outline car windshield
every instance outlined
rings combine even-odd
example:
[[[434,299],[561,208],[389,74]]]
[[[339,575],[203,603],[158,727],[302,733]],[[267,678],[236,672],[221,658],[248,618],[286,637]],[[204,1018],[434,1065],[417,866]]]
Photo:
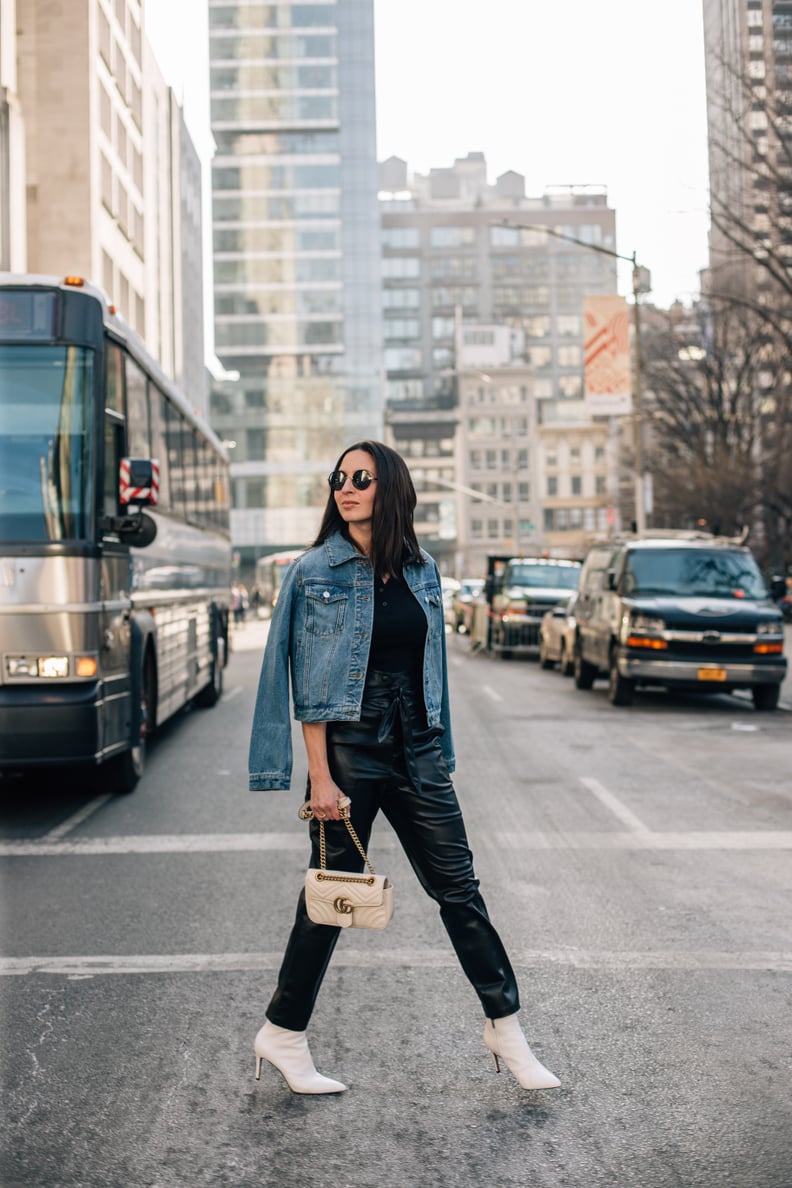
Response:
[[[637,595],[763,599],[767,596],[765,584],[755,561],[749,553],[738,550],[702,549],[683,549],[633,550],[629,552],[624,573],[623,588],[626,595]]]
[[[552,587],[571,590],[577,588],[579,576],[579,565],[557,565],[549,564],[520,564],[512,566],[509,576],[509,584],[529,588],[545,588]]]
[[[0,346],[0,540],[39,542],[86,538],[89,530],[92,488],[89,441],[93,352],[80,346],[28,344]]]

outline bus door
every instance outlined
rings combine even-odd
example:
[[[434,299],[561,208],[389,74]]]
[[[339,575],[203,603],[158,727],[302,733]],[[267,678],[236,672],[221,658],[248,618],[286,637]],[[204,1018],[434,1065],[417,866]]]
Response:
[[[126,445],[126,422],[124,411],[123,355],[119,347],[108,341],[106,345],[106,390],[103,432],[102,508],[100,544],[99,593],[99,654],[104,693],[102,742],[104,749],[128,743],[132,726],[131,647],[130,548],[120,539],[113,526],[119,515],[119,472]]]

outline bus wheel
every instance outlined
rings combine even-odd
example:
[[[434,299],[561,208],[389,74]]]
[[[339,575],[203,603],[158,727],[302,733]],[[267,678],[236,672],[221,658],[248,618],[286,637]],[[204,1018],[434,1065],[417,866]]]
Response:
[[[156,717],[156,679],[154,665],[150,654],[146,654],[139,689],[140,702],[138,735],[129,749],[111,761],[111,790],[117,794],[125,795],[131,793],[136,787],[145,769],[148,742],[153,736]]]
[[[210,682],[194,697],[194,704],[201,708],[211,708],[219,702],[223,691],[223,672],[226,660],[225,636],[218,635],[215,642],[215,653],[212,661]]]

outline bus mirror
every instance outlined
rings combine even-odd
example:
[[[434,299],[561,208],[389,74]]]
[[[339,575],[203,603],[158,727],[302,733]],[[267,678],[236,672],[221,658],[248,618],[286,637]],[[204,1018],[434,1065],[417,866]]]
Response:
[[[159,464],[157,460],[142,458],[122,458],[120,462],[119,475],[119,500],[122,505],[153,506],[158,503],[159,473]]]
[[[119,536],[124,543],[137,548],[147,547],[153,542],[157,534],[157,526],[155,520],[150,516],[142,512],[135,515],[131,515],[120,522],[117,529]]]

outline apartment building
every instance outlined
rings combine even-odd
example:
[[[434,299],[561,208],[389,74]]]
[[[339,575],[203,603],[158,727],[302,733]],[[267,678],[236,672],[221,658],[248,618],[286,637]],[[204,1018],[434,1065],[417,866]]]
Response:
[[[723,293],[734,287],[766,297],[771,283],[768,271],[751,259],[751,251],[736,251],[728,235],[716,224],[718,214],[742,226],[739,236],[746,244],[792,262],[792,169],[789,165],[788,141],[792,126],[792,0],[703,0],[709,141],[710,182],[714,219],[710,234],[710,266],[706,284],[710,292]]]
[[[419,493],[418,530],[447,572],[457,572],[482,548],[547,548],[572,553],[580,548],[586,532],[606,529],[615,481],[608,420],[594,424],[585,409],[583,379],[583,297],[616,290],[615,232],[615,216],[601,187],[549,188],[541,197],[527,197],[523,178],[511,170],[489,184],[484,154],[472,153],[450,166],[411,177],[405,162],[394,157],[380,165],[387,426],[393,444],[408,457]],[[495,493],[485,512],[450,496],[454,482]],[[476,333],[485,339],[499,326],[507,333],[508,352],[471,353]],[[466,341],[456,338],[461,323]],[[495,339],[477,346],[495,348]]]
[[[196,409],[205,405],[203,309],[194,297],[203,288],[199,166],[177,102],[162,77],[143,33],[141,0],[26,0],[16,8],[18,93],[25,133],[24,158],[26,199],[24,235],[26,271],[57,276],[79,273],[102,286],[121,314],[140,335],[167,374],[185,384]]]
[[[373,0],[288,0],[267,4],[209,0],[212,131],[217,145],[212,174],[216,353],[232,379],[215,386],[212,399],[212,425],[232,446],[232,536],[244,570],[268,552],[304,545],[314,537],[327,493],[326,476],[346,443],[382,432],[383,398],[382,334],[375,128]]]

